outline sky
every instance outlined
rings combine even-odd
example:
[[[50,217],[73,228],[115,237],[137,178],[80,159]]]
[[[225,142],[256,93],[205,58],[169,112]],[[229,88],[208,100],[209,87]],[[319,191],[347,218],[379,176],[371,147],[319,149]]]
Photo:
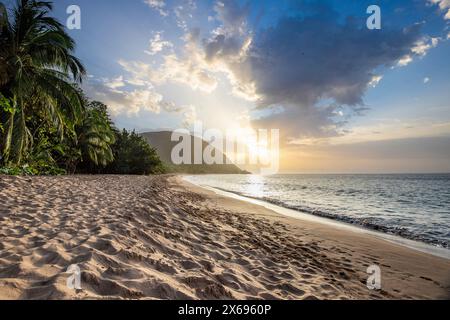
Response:
[[[85,64],[89,74],[83,86],[89,97],[108,104],[110,112],[118,127],[142,132],[192,127],[194,121],[201,121],[206,128],[250,128],[281,129],[281,172],[330,173],[450,172],[450,0],[329,0],[314,1],[302,0],[220,0],[57,0],[54,14],[64,22],[67,18],[66,8],[73,3],[81,8],[81,30],[68,30],[78,43],[77,54]],[[369,30],[366,25],[368,7],[375,4],[381,8],[381,30]]]

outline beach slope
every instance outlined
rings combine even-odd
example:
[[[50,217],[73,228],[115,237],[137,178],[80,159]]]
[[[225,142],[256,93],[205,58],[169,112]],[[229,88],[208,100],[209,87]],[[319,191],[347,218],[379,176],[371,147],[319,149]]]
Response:
[[[415,251],[362,233],[353,233],[322,224],[285,217],[260,206],[224,197],[189,184],[174,176],[83,176],[61,177],[0,177],[0,299],[292,299],[448,299],[450,287],[450,260]],[[369,275],[365,272],[370,265],[377,265],[381,268],[382,290],[369,290],[365,284]],[[81,269],[81,291],[67,287],[68,269],[73,264]]]

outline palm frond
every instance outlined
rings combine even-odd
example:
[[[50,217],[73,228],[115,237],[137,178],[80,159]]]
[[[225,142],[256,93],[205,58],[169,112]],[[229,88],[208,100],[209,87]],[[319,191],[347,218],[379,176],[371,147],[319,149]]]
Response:
[[[49,14],[54,7],[50,1],[18,0],[9,18],[4,4],[0,4],[0,92],[10,97],[16,97],[16,112],[7,119],[4,126],[6,132],[3,147],[10,160],[18,162],[22,161],[24,152],[29,148],[33,141],[28,125],[27,120],[39,107],[43,111],[39,113],[46,116],[45,120],[55,125],[62,139],[66,132],[74,132],[76,124],[81,121],[84,111],[82,98],[75,85],[81,82],[86,73],[85,69],[80,60],[73,55],[75,48],[75,42],[66,32],[63,25]]]

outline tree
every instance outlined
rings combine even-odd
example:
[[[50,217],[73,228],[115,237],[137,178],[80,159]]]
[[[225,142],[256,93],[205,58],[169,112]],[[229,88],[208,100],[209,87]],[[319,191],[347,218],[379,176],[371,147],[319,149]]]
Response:
[[[13,111],[10,101],[0,93],[0,112],[8,113],[12,113]],[[2,124],[0,121],[0,133],[3,133],[4,129]]]
[[[108,115],[106,106],[102,103],[89,101],[80,90],[83,77],[86,73],[82,64],[73,54],[75,47],[74,41],[66,32],[63,25],[49,15],[53,7],[51,2],[34,0],[17,0],[16,5],[8,11],[0,2],[0,165],[5,166],[0,171],[16,174],[58,174],[66,172],[148,174],[163,171],[161,162],[155,151],[138,134],[125,131],[121,133],[116,130]]]
[[[114,160],[114,157],[112,147],[116,140],[113,124],[108,115],[107,110],[107,106],[100,102],[93,101],[91,102],[87,102],[84,118],[80,126],[76,128],[78,145],[80,149],[81,160],[84,164],[84,168],[87,169],[95,170],[95,167],[105,167]]]
[[[0,137],[0,148],[4,158],[4,162],[16,164],[22,163],[33,142],[33,136],[28,125],[27,120],[38,112],[48,121],[52,122],[57,129],[58,133],[62,140],[66,131],[74,132],[75,126],[83,114],[83,102],[75,84],[81,83],[85,70],[81,62],[73,55],[75,44],[72,38],[66,33],[62,24],[48,15],[52,8],[52,2],[29,0],[18,0],[9,17],[6,8],[0,3],[0,92],[10,101],[12,112],[6,112],[0,109],[0,122],[4,126],[4,131]]]
[[[164,166],[156,152],[145,140],[143,137],[135,133],[135,131],[129,132],[124,129],[123,131],[117,134],[116,142],[113,146],[114,156],[115,160],[106,170],[107,173],[122,174],[130,174],[141,175],[156,174],[165,172]]]

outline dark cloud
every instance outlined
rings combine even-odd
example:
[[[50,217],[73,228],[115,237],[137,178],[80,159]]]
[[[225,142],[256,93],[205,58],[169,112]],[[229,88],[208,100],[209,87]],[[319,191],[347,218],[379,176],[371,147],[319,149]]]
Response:
[[[345,122],[336,118],[336,112],[345,106],[348,114],[359,115],[367,109],[363,100],[364,94],[373,83],[380,68],[393,66],[406,56],[414,56],[411,50],[421,37],[419,24],[407,28],[397,29],[368,30],[364,19],[349,18],[343,19],[326,3],[312,3],[308,1],[298,1],[296,5],[297,16],[284,16],[273,27],[253,33],[223,32],[204,42],[205,57],[208,62],[219,60],[227,64],[235,79],[235,87],[249,95],[258,96],[257,107],[263,109],[279,106],[284,107],[284,112],[273,114],[254,122],[257,127],[261,125],[282,128],[284,132],[292,136],[307,135],[323,135],[337,134],[339,126]],[[248,7],[238,7],[234,1],[228,1],[218,6],[224,25],[245,25],[243,19],[248,11]],[[246,39],[251,34],[254,40],[244,57],[240,56]],[[325,100],[330,107],[318,108]]]
[[[229,0],[224,1],[217,1],[217,2],[214,8],[217,14],[217,18],[221,21],[226,29],[238,30],[242,30],[245,26],[247,22],[247,18],[250,12],[250,4],[246,3],[242,6],[238,5],[237,1]]]
[[[421,35],[417,27],[400,30],[393,30],[371,31],[348,21],[342,25],[335,21],[326,20],[316,17],[303,19],[291,18],[283,18],[277,26],[262,33],[255,44],[253,54],[250,58],[250,62],[253,67],[253,77],[256,81],[259,94],[263,95],[262,105],[270,105],[276,103],[292,103],[300,105],[309,105],[317,103],[321,99],[332,99],[339,104],[352,105],[363,105],[362,96],[375,75],[374,70],[381,66],[394,66],[397,61],[410,52],[411,48]]]
[[[348,20],[345,24],[339,24],[336,19],[326,20],[316,17],[304,18],[284,18],[274,27],[260,34],[252,48],[252,52],[247,62],[251,67],[251,77],[255,83],[256,93],[260,96],[259,107],[264,108],[275,104],[292,106],[285,111],[295,117],[295,108],[312,112],[311,106],[315,106],[321,100],[331,100],[336,105],[353,106],[355,112],[359,112],[364,105],[363,96],[376,75],[375,70],[380,67],[390,67],[395,65],[401,58],[410,53],[411,49],[420,37],[419,26],[400,30],[370,31]],[[318,121],[323,115],[329,120],[334,113],[330,110],[326,113],[317,109]],[[287,114],[283,116],[289,121],[291,115]],[[271,118],[279,119],[281,115],[276,115]]]
[[[230,36],[228,37],[222,34],[219,34],[212,39],[204,42],[205,55],[206,61],[211,62],[219,58],[223,58],[229,56],[233,56],[238,55],[241,50],[242,46],[242,42],[240,38]]]
[[[341,127],[346,123],[346,119],[337,119],[336,108],[335,106],[318,107],[311,105],[305,105],[301,107],[297,105],[290,105],[283,108],[282,112],[276,112],[268,116],[253,121],[253,126],[257,128],[276,128],[281,129],[282,138],[289,138],[296,137],[300,132],[302,137],[332,137],[337,135]],[[286,144],[289,140],[282,139]]]

